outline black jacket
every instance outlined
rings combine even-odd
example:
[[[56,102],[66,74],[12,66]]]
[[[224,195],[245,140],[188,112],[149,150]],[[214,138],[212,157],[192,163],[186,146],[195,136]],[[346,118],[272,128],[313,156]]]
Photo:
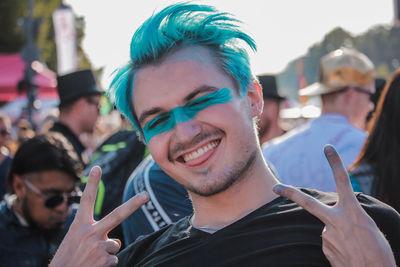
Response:
[[[0,204],[0,266],[17,266],[21,267],[36,266],[47,266],[62,240],[75,214],[75,210],[73,211],[64,228],[57,231],[48,232],[32,227],[22,225],[14,213],[10,204],[3,200]]]
[[[71,130],[68,126],[60,122],[55,122],[51,128],[50,127],[50,131],[54,132],[58,132],[62,134],[71,144],[76,152],[83,166],[86,166],[86,162],[84,162],[82,155],[86,148],[85,147],[81,142],[78,137]]]

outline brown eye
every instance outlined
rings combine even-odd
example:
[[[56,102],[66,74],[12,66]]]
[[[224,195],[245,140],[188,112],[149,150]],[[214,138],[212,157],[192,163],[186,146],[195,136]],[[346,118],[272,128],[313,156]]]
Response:
[[[155,118],[149,122],[149,127],[147,128],[152,129],[153,129],[159,125],[166,121],[170,118],[169,114],[164,114],[160,115]]]

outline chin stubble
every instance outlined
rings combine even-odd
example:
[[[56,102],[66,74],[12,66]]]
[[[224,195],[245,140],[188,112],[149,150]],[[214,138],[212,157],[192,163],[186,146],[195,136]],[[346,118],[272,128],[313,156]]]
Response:
[[[199,189],[195,188],[185,188],[189,191],[200,196],[205,197],[209,197],[215,195],[224,191],[231,187],[234,184],[238,182],[246,177],[246,175],[254,164],[257,156],[257,150],[254,150],[250,155],[247,160],[235,168],[228,170],[227,171],[223,178],[225,180],[223,184],[218,184],[218,186],[204,190]]]

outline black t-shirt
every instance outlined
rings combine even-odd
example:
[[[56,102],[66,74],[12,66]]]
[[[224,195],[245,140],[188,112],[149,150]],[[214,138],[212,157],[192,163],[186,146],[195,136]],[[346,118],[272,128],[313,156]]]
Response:
[[[192,227],[188,217],[136,241],[125,249],[119,255],[119,266],[267,266],[330,266],[322,251],[322,242],[321,235],[324,225],[321,221],[291,201],[286,198],[279,197],[256,210],[239,220],[213,234],[206,233]],[[400,263],[400,215],[392,208],[368,196],[361,194],[357,194],[357,198],[367,212],[375,221],[390,243],[395,254],[397,263]],[[325,203],[333,205],[337,199],[337,195],[333,193],[325,193],[313,190],[303,189],[303,191],[315,197]]]

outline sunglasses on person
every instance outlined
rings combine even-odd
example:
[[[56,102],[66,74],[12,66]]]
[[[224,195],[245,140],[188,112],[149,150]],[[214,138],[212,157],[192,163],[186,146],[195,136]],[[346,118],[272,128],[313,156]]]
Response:
[[[359,92],[362,93],[366,94],[370,96],[374,95],[374,93],[368,90],[361,87],[353,87],[355,86],[349,87],[347,86],[343,88],[338,91],[344,91],[350,89],[348,88],[353,88],[354,90]]]
[[[359,87],[353,87],[354,89],[355,90],[361,93],[363,93],[369,95],[371,98],[374,94],[374,93],[366,89]]]
[[[80,191],[76,191],[68,194],[66,193],[55,193],[50,194],[44,193],[27,180],[24,180],[24,182],[28,187],[29,188],[40,196],[45,200],[44,204],[46,208],[52,209],[58,206],[64,202],[64,201],[66,197],[67,201],[68,206],[74,203],[79,203],[82,194]]]
[[[87,103],[91,104],[96,106],[99,111],[101,106],[100,102],[98,102],[94,100],[91,98],[86,98]]]
[[[371,101],[372,101],[375,94],[375,93],[361,87],[357,87],[351,86],[353,87],[345,87],[339,90],[340,91],[345,91],[349,89],[349,88],[353,88],[355,91],[365,94],[369,95]]]

